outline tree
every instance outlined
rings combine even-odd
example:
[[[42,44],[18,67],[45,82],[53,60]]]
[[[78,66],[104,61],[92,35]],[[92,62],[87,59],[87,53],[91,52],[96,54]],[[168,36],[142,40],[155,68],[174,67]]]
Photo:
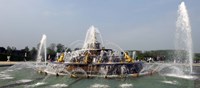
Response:
[[[29,49],[27,45],[24,49],[25,52],[29,52]]]
[[[196,63],[200,62],[200,53],[195,53],[194,56],[194,62]]]
[[[59,52],[59,53],[63,51],[64,49],[64,45],[63,45],[59,43],[60,44],[57,44],[56,48],[57,46],[57,52]]]
[[[28,46],[25,47],[25,48],[20,51],[23,51],[24,53],[24,60],[27,61],[25,60],[30,60],[31,59]]]
[[[36,58],[37,54],[37,49],[34,47],[33,47],[30,52],[31,59],[34,60]]]
[[[16,50],[16,47],[12,46],[11,50],[12,48],[12,51],[14,51]]]
[[[55,43],[51,43],[49,47],[47,47],[47,59],[52,60],[54,60],[54,58],[56,55],[56,50],[55,52],[56,48],[56,44]]]
[[[55,43],[51,43],[49,47],[47,49],[47,54],[51,56],[49,57],[54,57],[56,54],[56,50],[55,52],[56,46],[56,44]]]
[[[54,51],[55,51],[56,47],[56,44],[55,43],[51,43],[49,47],[48,48]]]
[[[144,60],[144,56],[145,57],[143,53],[140,53],[136,55],[138,56],[134,59],[143,60]]]
[[[54,43],[50,44],[50,45],[47,49],[47,53],[51,55],[54,55],[56,52],[55,53],[56,45],[57,44]]]
[[[7,46],[7,52],[10,56],[11,55],[12,49],[10,46]]]

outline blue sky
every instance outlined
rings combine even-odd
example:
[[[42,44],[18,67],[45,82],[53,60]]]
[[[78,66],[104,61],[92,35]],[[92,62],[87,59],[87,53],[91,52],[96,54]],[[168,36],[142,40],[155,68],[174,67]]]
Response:
[[[10,46],[14,46],[18,49],[22,49],[26,46],[32,47],[38,44],[43,34],[47,34],[47,43],[61,43],[67,46],[72,42],[78,40],[84,40],[87,30],[92,24],[99,29],[101,33],[104,40],[112,41],[124,49],[148,50],[169,49],[174,49],[174,41],[176,25],[177,12],[178,6],[182,0],[0,0],[0,45],[5,47]],[[200,34],[199,36],[200,30],[199,29],[200,17],[199,0],[184,0],[188,11],[192,28],[192,33],[194,49],[195,52],[200,52]]]

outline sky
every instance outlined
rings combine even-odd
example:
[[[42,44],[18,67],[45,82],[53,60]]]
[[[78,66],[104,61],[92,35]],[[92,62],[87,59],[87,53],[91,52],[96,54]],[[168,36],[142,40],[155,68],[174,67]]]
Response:
[[[183,1],[185,2],[188,11],[192,29],[193,47],[194,52],[200,52],[200,29],[199,31],[200,25],[200,5],[199,7],[200,0],[4,0],[0,0],[0,47],[14,46],[18,49],[22,49],[27,46],[32,47],[36,47],[42,37],[43,34],[46,34],[47,38],[47,44],[56,43],[61,43],[67,46],[72,46],[71,44],[75,41],[80,40],[84,41],[85,36],[88,29],[92,24],[97,27],[101,34],[104,41],[110,41],[116,44],[125,50],[155,50],[174,49],[174,42],[176,26],[177,14],[178,5]]]

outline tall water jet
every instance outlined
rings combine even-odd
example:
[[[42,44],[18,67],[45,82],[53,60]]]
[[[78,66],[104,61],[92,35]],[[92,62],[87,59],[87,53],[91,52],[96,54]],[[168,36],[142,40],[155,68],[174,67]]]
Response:
[[[178,17],[176,23],[176,34],[175,45],[176,53],[175,62],[187,64],[188,65],[189,63],[190,68],[190,72],[192,72],[193,55],[192,42],[191,29],[188,13],[184,2],[181,2],[181,3],[178,8]]]
[[[42,39],[41,39],[39,47],[37,56],[36,61],[36,66],[38,66],[38,62],[39,63],[43,61],[44,61],[46,65],[46,59],[47,61],[46,57],[47,59],[46,48],[46,36],[47,35],[43,34]]]
[[[101,40],[101,44],[103,45],[103,41],[100,33],[98,29],[93,26],[91,26],[88,30],[86,36],[83,47],[83,49],[100,49],[100,42],[96,41],[100,39]],[[100,36],[97,36],[98,35]]]

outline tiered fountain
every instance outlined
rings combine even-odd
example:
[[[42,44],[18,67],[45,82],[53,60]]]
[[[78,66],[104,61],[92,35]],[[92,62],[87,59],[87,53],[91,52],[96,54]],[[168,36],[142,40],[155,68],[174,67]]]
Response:
[[[126,53],[118,46],[115,44],[111,44],[119,49],[119,51],[116,50],[107,46],[105,46],[102,40],[101,35],[98,29],[93,26],[90,27],[87,33],[82,49],[70,52],[63,52],[56,61],[50,62],[46,60],[46,37],[44,34],[42,37],[39,48],[36,63],[27,62],[16,64],[10,67],[0,67],[0,81],[0,88],[9,88],[13,87],[22,88],[42,88],[46,87],[51,88],[61,88],[65,87],[74,88],[78,88],[82,87],[87,88],[146,88],[187,88],[194,88],[195,83],[199,84],[199,82],[195,82],[193,76],[189,73],[193,72],[192,63],[192,47],[191,30],[188,17],[186,8],[184,2],[182,2],[179,7],[178,14],[176,34],[177,43],[175,44],[177,52],[172,63],[151,63],[137,62]],[[145,77],[141,77],[135,80],[136,79],[131,78],[143,75],[151,74],[154,72],[158,72],[158,74],[153,75]],[[111,78],[115,77],[119,77],[121,80],[111,79],[98,78],[100,77]],[[38,71],[42,72],[46,74],[38,74],[37,70]],[[81,77],[94,78],[92,79],[84,79]],[[80,77],[76,79],[69,77]],[[51,74],[58,76],[59,77],[52,76]],[[67,76],[59,76],[60,75],[69,75]],[[200,67],[196,67],[193,69],[197,69]],[[73,44],[78,41],[71,43]],[[130,75],[131,77],[126,77]],[[196,87],[199,88],[199,86]]]
[[[88,30],[86,36],[82,49],[73,51],[69,53],[67,53],[63,52],[57,60],[52,62],[48,62],[48,64],[46,68],[40,69],[39,70],[47,74],[62,75],[68,75],[72,77],[119,77],[132,76],[136,76],[143,75],[139,73],[143,66],[142,62],[138,61],[136,61],[132,58],[126,52],[122,51],[121,53],[117,53],[111,49],[106,49],[104,45],[100,45],[104,43],[103,42],[99,30],[93,26],[91,26]],[[101,42],[98,41],[101,40]]]

